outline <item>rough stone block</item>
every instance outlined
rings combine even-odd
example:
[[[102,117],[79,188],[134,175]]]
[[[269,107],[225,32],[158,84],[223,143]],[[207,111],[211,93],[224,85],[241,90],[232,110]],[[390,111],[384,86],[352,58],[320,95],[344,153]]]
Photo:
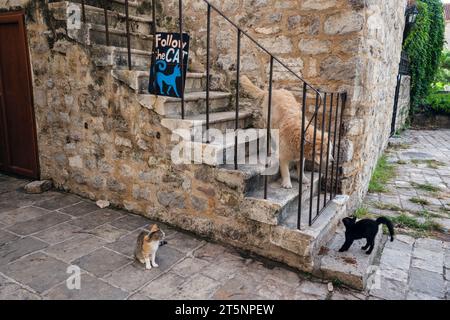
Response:
[[[45,180],[41,181],[35,181],[28,184],[24,186],[25,191],[30,194],[39,194],[47,191],[51,189],[52,187],[52,182],[49,180]]]

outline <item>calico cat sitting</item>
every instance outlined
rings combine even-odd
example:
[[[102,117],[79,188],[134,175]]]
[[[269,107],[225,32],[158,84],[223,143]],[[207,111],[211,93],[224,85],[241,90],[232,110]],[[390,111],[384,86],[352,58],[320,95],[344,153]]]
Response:
[[[346,251],[350,248],[354,241],[365,238],[367,242],[366,241],[366,245],[362,247],[362,250],[370,249],[365,253],[370,255],[374,248],[374,241],[379,229],[379,224],[385,224],[390,232],[391,242],[394,241],[394,227],[391,221],[385,217],[381,217],[376,220],[368,219],[364,219],[356,222],[356,217],[348,217],[343,219],[343,223],[346,228],[345,235],[345,242],[339,251],[340,252]]]
[[[165,235],[158,225],[154,224],[147,230],[141,232],[138,237],[134,254],[136,259],[141,263],[145,265],[147,270],[149,270],[153,267],[157,268],[160,265],[156,264],[156,254],[160,246],[167,244],[167,243],[164,239]]]

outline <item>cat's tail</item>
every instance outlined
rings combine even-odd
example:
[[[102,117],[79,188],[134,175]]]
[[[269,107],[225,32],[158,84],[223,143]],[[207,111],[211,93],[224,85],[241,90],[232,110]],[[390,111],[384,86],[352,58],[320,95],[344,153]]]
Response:
[[[394,241],[394,228],[393,224],[388,218],[384,217],[379,217],[376,221],[378,225],[382,224],[386,225],[389,231],[391,239],[391,242]]]
[[[247,76],[244,75],[240,77],[240,83],[243,89],[244,89],[244,93],[248,95],[252,98],[257,99],[261,98],[265,95],[265,91],[264,91],[253,84]]]
[[[159,60],[156,62],[156,66],[159,67],[159,71],[160,71],[164,72],[167,68],[167,62],[163,60]]]

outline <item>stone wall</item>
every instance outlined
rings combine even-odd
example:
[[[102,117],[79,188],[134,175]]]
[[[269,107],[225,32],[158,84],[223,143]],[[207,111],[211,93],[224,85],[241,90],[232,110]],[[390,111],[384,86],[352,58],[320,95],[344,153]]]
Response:
[[[405,128],[409,123],[410,100],[411,80],[411,76],[402,76],[401,84],[399,94],[398,106],[396,118],[396,125],[395,130],[401,130]]]
[[[265,47],[317,88],[328,91],[347,91],[349,96],[344,116],[344,127],[342,184],[341,191],[351,195],[352,208],[356,206],[365,194],[374,167],[389,137],[398,66],[400,58],[406,1],[374,0],[365,1],[359,0],[233,0],[225,1],[213,0],[215,5]],[[215,88],[228,91],[235,78],[236,66],[236,31],[229,23],[213,14],[212,49]],[[186,24],[194,40],[192,68],[204,72],[206,35],[205,4],[203,0],[185,0]],[[269,57],[244,37],[242,45],[241,72],[250,76],[258,84],[267,86]],[[289,89],[300,95],[301,82],[295,81],[280,65],[275,65],[275,86]],[[172,19],[159,21],[159,29],[176,31],[178,1],[164,1],[163,15]],[[309,115],[314,109],[312,102],[309,106]]]

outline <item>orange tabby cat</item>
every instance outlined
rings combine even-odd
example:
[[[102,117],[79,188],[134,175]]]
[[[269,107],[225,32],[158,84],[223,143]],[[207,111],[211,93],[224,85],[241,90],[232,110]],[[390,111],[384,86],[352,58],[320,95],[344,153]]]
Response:
[[[272,114],[271,125],[272,129],[278,129],[280,142],[279,147],[280,172],[282,177],[281,186],[287,189],[292,188],[289,167],[290,161],[296,161],[298,170],[304,170],[305,159],[300,159],[301,137],[301,118],[302,112],[296,99],[292,92],[284,89],[279,89],[272,92]],[[316,147],[313,155],[313,144],[314,126],[309,126],[305,135],[305,148],[304,157],[312,160],[318,165],[320,161],[321,150],[320,145],[328,146],[328,133],[317,130],[316,139]],[[268,104],[269,95],[268,92],[261,89],[254,85],[247,76],[241,76],[240,81],[245,93],[254,99],[263,104],[262,113],[265,124],[267,120]],[[330,142],[329,157],[329,161],[333,161],[332,150],[334,146]],[[309,180],[305,175],[302,181],[306,182]]]

